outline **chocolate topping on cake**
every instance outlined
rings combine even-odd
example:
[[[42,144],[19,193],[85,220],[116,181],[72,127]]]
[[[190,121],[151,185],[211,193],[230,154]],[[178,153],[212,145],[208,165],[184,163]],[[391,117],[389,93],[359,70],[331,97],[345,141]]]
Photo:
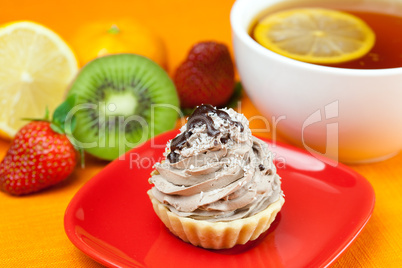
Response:
[[[207,134],[212,137],[216,137],[221,132],[215,128],[213,119],[211,118],[209,114],[215,114],[219,117],[230,122],[230,124],[234,124],[235,126],[239,127],[241,132],[245,131],[244,130],[244,126],[240,122],[232,120],[228,113],[222,110],[217,109],[210,105],[202,105],[197,107],[188,119],[186,132],[185,131],[172,140],[170,147],[170,152],[167,157],[170,163],[176,163],[179,159],[179,155],[174,151],[179,150],[179,151],[187,145],[188,138],[192,135],[191,129],[196,128],[194,127],[205,125],[207,130]],[[222,137],[220,141],[225,144],[230,137]]]

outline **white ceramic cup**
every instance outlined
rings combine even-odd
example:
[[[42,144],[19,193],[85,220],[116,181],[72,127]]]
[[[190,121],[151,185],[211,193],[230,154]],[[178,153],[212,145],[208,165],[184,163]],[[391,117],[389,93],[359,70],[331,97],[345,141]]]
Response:
[[[254,104],[271,124],[271,131],[276,131],[292,142],[305,148],[316,156],[326,156],[342,162],[352,163],[376,161],[384,159],[396,154],[402,149],[402,68],[368,70],[335,68],[316,65],[293,60],[270,51],[257,43],[248,34],[249,27],[258,14],[269,7],[286,0],[237,0],[232,7],[230,19],[236,65],[244,88]],[[381,0],[381,9],[387,9],[402,16],[402,0]],[[361,0],[347,0],[349,4],[366,2]],[[320,0],[321,4],[327,0]]]

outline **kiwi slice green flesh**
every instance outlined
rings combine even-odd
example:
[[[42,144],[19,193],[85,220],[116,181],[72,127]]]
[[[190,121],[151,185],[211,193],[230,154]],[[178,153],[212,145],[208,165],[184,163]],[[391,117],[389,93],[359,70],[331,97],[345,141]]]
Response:
[[[174,128],[179,114],[179,99],[174,84],[168,75],[159,65],[147,58],[136,54],[116,54],[95,59],[83,67],[70,88],[68,96],[74,94],[76,99],[75,106],[71,112],[75,117],[76,124],[72,137],[76,145],[82,148],[87,152],[97,157],[108,160],[116,159],[130,149],[158,134]]]

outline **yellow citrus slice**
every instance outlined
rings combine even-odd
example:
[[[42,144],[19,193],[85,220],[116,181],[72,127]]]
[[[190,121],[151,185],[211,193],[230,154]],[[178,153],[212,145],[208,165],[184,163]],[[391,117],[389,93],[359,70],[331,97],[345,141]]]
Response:
[[[368,53],[375,43],[375,34],[367,24],[359,18],[353,15],[343,12],[334,10],[319,8],[301,8],[282,11],[269,15],[256,25],[254,32],[254,37],[258,43],[271,50],[281,55],[294,59],[310,63],[325,64],[332,64],[344,62],[359,58]]]
[[[46,107],[52,112],[62,101],[68,85],[72,80],[78,71],[78,65],[74,54],[67,44],[55,33],[49,29],[36,23],[25,21],[8,23],[0,28],[0,131],[0,136],[5,137],[12,138],[22,125],[28,123],[22,118],[44,118]]]

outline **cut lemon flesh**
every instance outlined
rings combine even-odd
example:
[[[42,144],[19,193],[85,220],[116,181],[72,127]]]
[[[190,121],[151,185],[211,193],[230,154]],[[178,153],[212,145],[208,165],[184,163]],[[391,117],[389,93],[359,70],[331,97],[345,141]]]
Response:
[[[12,138],[22,125],[28,123],[22,118],[44,118],[46,107],[52,112],[62,101],[68,85],[78,72],[78,65],[74,54],[69,47],[57,34],[43,26],[32,22],[25,21],[7,24],[0,28],[0,136]]]
[[[319,8],[301,8],[282,11],[272,14],[268,16],[258,23],[253,32],[255,40],[265,47],[281,55],[301,61],[320,64],[334,64],[353,60],[361,57],[368,53],[374,45],[375,41],[375,34],[365,22],[356,16],[343,12],[334,10]]]

